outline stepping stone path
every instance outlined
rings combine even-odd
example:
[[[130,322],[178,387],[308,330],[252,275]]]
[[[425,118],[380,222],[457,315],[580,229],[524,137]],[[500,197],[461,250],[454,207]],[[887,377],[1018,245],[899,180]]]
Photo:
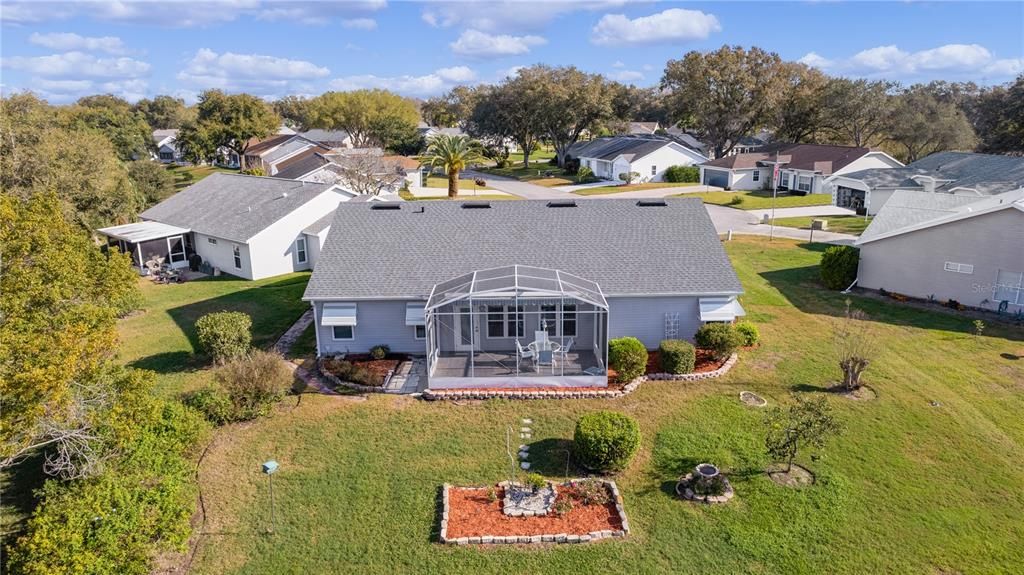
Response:
[[[519,445],[519,451],[518,455],[520,460],[520,467],[524,470],[529,470],[531,465],[528,460],[529,456],[529,446],[525,444]],[[524,418],[521,421],[520,435],[521,439],[532,439],[532,428],[529,426],[533,423],[532,419]]]

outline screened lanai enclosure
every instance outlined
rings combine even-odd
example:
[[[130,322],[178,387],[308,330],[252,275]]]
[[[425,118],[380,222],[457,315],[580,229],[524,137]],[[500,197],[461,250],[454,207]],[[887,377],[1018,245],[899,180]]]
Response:
[[[434,286],[424,310],[429,388],[605,387],[607,383],[608,304],[597,283],[557,270],[515,265],[468,273]]]

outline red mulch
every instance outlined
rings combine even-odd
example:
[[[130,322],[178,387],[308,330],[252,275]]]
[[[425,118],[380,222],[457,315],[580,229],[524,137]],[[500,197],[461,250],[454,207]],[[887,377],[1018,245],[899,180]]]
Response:
[[[374,385],[382,385],[384,380],[388,373],[396,369],[401,362],[407,359],[407,356],[394,354],[389,355],[382,359],[378,360],[374,359],[368,354],[349,354],[344,358],[355,367],[359,367],[368,370],[373,377]]]
[[[447,531],[447,538],[486,536],[526,536],[552,534],[583,535],[594,531],[623,529],[613,500],[605,505],[584,505],[577,500],[573,501],[573,509],[561,516],[553,512],[545,516],[533,517],[509,517],[502,512],[503,488],[496,487],[497,501],[488,501],[488,488],[453,487],[449,489],[449,515]],[[571,496],[573,489],[559,485],[557,500]]]
[[[692,373],[703,373],[713,371],[721,367],[726,362],[716,360],[709,351],[697,348],[695,351],[695,367]],[[648,353],[648,360],[645,374],[659,373],[663,372],[660,362],[659,351],[655,350]]]

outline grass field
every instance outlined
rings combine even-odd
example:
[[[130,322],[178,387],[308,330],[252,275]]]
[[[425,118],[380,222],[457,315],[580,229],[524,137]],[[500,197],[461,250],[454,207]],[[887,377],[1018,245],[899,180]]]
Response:
[[[210,380],[208,361],[198,354],[194,324],[201,315],[217,311],[243,311],[252,317],[253,345],[268,348],[309,306],[300,299],[310,275],[306,272],[251,282],[229,276],[212,277],[182,284],[156,284],[144,278],[139,280],[146,301],[145,309],[121,321],[119,327],[121,342],[120,359],[130,366],[156,371],[158,379],[157,391],[172,394],[193,389]]]
[[[742,303],[762,332],[763,346],[741,354],[741,361],[725,379],[699,383],[651,382],[621,400],[551,401],[424,402],[396,396],[290,398],[271,416],[258,422],[220,430],[199,470],[207,519],[192,571],[196,573],[610,573],[1011,573],[1024,564],[1024,467],[1024,330],[990,322],[984,337],[974,337],[969,318],[851,295],[854,306],[866,310],[881,353],[865,376],[880,398],[864,403],[828,396],[847,431],[822,451],[805,451],[799,461],[817,474],[817,485],[797,491],[777,486],[764,476],[762,413],[735,400],[739,390],[752,390],[779,404],[792,393],[819,394],[839,376],[831,355],[830,335],[846,296],[821,291],[816,282],[820,246],[743,237],[726,245],[746,290]],[[524,416],[534,419],[530,453],[536,472],[561,477],[574,422],[581,413],[610,408],[638,417],[644,435],[640,453],[629,469],[617,477],[634,532],[628,540],[544,548],[455,548],[436,545],[438,489],[443,482],[484,485],[505,477],[504,430]],[[126,355],[143,358],[160,350],[190,355],[187,322],[175,321],[168,309],[258,308],[277,317],[260,323],[265,340],[302,306],[284,301],[289,284],[276,287],[222,282],[218,285],[153,286],[148,315],[125,321]],[[725,466],[738,498],[722,507],[702,507],[681,501],[669,494],[677,477],[702,460]],[[275,534],[266,534],[269,518],[267,483],[259,471],[260,462],[273,458],[282,464],[274,479],[277,518]],[[187,372],[166,387],[180,387],[197,374]]]
[[[166,169],[175,177],[175,188],[179,190],[187,187],[195,183],[216,172],[233,173],[238,173],[238,170],[213,166],[182,166],[169,164]]]
[[[494,191],[489,188],[476,186],[474,179],[460,179],[459,184],[459,189],[460,193],[468,191]],[[424,183],[424,187],[446,189],[448,188],[448,182],[447,178],[438,176],[429,176]]]
[[[767,209],[772,207],[771,191],[757,191],[725,191],[699,192],[680,194],[681,197],[701,197],[705,203],[723,205],[744,210]],[[797,196],[779,195],[776,199],[775,207],[780,208],[825,205],[830,205],[832,200],[830,194],[811,194],[804,196]]]
[[[872,219],[861,216],[849,215],[833,215],[831,216],[803,217],[777,218],[774,223],[778,226],[792,227],[803,229],[810,229],[812,220],[817,219],[825,219],[828,223],[828,231],[856,235],[860,235],[867,227]]]
[[[639,190],[697,186],[700,184],[692,183],[647,182],[627,185],[613,185],[588,188],[571,192],[577,195],[587,196],[594,195],[606,195]]]

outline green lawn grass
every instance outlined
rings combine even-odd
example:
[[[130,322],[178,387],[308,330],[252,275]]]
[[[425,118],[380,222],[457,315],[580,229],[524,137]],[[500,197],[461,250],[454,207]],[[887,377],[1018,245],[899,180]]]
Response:
[[[699,192],[680,194],[680,197],[700,197],[706,203],[728,206],[745,210],[768,209],[772,206],[771,191],[757,190],[759,191],[725,191]],[[832,200],[830,194],[809,194],[805,196],[792,195],[779,195],[776,199],[775,207],[779,208],[826,205],[830,205]],[[741,199],[740,203],[735,203],[737,198]]]
[[[828,223],[828,231],[856,235],[861,235],[870,223],[871,219],[863,216],[849,215],[834,215],[830,216],[802,217],[779,218],[775,219],[774,225],[804,229],[810,229],[812,220],[817,219],[825,219]]]
[[[477,186],[474,179],[466,179],[464,178],[459,180],[459,187],[460,193],[468,191],[494,191],[489,188]],[[448,181],[446,177],[436,176],[429,176],[424,183],[424,187],[431,188],[448,189]]]
[[[249,314],[252,319],[253,345],[268,348],[310,305],[300,300],[310,273],[298,273],[256,281],[249,281],[227,276],[213,277],[180,284],[158,285],[142,277],[140,282],[146,302],[143,310],[121,321],[119,327],[121,342],[119,358],[126,364],[155,371],[157,375],[157,391],[172,394],[196,388],[211,378],[207,359],[199,354],[195,337],[194,323],[203,314],[219,311],[240,311]]]
[[[695,186],[700,184],[692,183],[649,182],[643,183],[624,185],[613,185],[581,189],[571,193],[584,196],[595,195],[605,195],[640,190]]]
[[[762,346],[743,352],[735,369],[723,379],[696,383],[650,382],[620,400],[435,402],[372,394],[367,399],[310,395],[290,400],[267,419],[220,430],[199,471],[206,513],[205,533],[191,569],[196,573],[549,573],[1011,573],[1024,564],[1024,467],[1024,360],[1024,330],[990,321],[984,337],[973,337],[970,318],[902,306],[898,303],[821,291],[816,279],[820,248],[783,240],[767,244],[760,238],[742,238],[725,244],[746,290],[742,303],[762,333]],[[556,479],[564,473],[565,451],[578,415],[597,409],[615,409],[639,418],[643,436],[641,451],[629,469],[617,477],[634,532],[627,540],[588,545],[523,548],[442,547],[437,542],[438,490],[443,482],[480,486],[505,478],[504,430],[524,416],[532,418],[535,435],[529,442],[533,470]],[[864,403],[828,396],[847,431],[822,451],[806,450],[798,460],[817,474],[817,485],[797,491],[777,486],[759,472],[769,462],[763,452],[762,412],[738,403],[737,392],[752,389],[778,405],[794,391],[815,395],[838,378],[829,341],[846,297],[869,314],[880,354],[865,376],[880,398]],[[723,465],[735,486],[738,498],[725,506],[705,507],[681,501],[670,493],[678,476],[702,460]],[[190,347],[176,323],[165,318],[128,331],[136,353]],[[269,497],[258,464],[271,457],[282,464],[274,479],[277,520],[275,534],[267,535]],[[207,294],[192,291],[187,299],[195,303]],[[147,296],[171,299],[165,293],[149,289]],[[226,292],[208,294],[225,302]]]
[[[175,188],[179,190],[183,189],[195,183],[216,172],[233,173],[238,173],[238,169],[233,169],[207,165],[201,166],[183,166],[172,164],[167,164],[167,170],[175,177]]]

